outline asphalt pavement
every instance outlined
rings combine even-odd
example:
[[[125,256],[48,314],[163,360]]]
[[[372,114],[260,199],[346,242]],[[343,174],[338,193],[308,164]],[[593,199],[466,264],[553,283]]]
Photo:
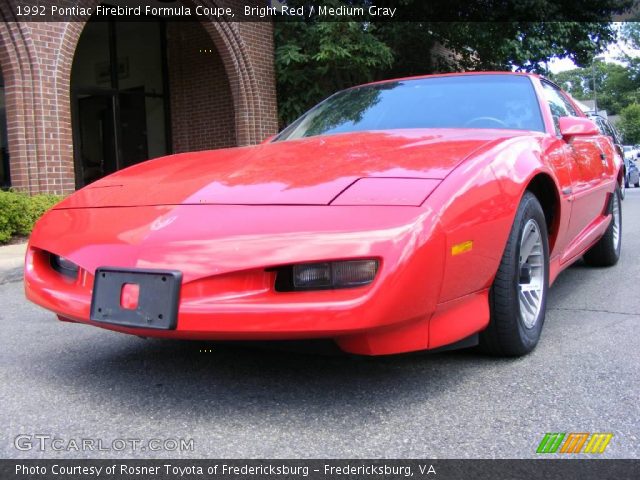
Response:
[[[623,204],[623,251],[621,261],[614,268],[594,269],[579,263],[563,273],[550,291],[546,323],[538,349],[521,359],[494,359],[469,351],[373,358],[320,354],[305,345],[260,347],[250,345],[197,343],[140,339],[87,326],[58,322],[53,315],[24,300],[22,284],[15,275],[0,287],[0,427],[0,458],[164,458],[376,458],[509,458],[536,457],[535,450],[546,432],[610,432],[614,435],[602,458],[640,458],[640,189],[630,189]],[[165,450],[151,451],[150,440],[159,440]],[[175,440],[185,440],[183,451],[175,451]],[[94,450],[81,446],[82,439],[93,441]],[[52,437],[59,440],[52,451]]]

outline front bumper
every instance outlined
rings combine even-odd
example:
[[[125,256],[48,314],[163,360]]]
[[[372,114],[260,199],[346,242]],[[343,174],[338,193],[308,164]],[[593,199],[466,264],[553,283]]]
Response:
[[[488,322],[485,291],[446,304],[437,305],[444,268],[445,241],[434,216],[421,209],[404,207],[358,207],[234,206],[188,205],[180,206],[52,210],[38,224],[31,238],[25,265],[25,290],[30,300],[54,312],[64,319],[136,335],[188,339],[269,339],[334,338],[345,351],[366,354],[385,354],[438,347],[461,339],[481,329]],[[176,330],[153,330],[109,325],[89,321],[89,315],[95,270],[101,266],[168,269],[184,272]],[[275,292],[273,267],[289,264],[351,258],[378,258],[381,264],[376,278],[369,286],[348,289],[298,292]],[[51,268],[49,252],[64,256],[81,267],[77,279],[70,279]],[[437,320],[463,308],[474,310],[469,319]],[[120,225],[117,232],[110,225]]]

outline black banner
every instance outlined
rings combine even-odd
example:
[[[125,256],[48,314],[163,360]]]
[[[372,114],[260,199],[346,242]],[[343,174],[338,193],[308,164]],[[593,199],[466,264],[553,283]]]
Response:
[[[33,21],[62,22],[85,21],[89,16],[94,21],[143,21],[160,17],[172,21],[213,21],[236,22],[287,21],[298,22],[321,21],[402,22],[520,22],[558,21],[600,22],[640,20],[640,0],[596,0],[586,9],[583,0],[408,0],[401,2],[389,0],[249,0],[245,2],[234,0],[191,2],[167,2],[148,0],[133,0],[112,5],[107,2],[71,2],[60,0],[5,0],[5,5],[0,10],[3,21]]]
[[[614,479],[618,480],[637,479],[640,471],[640,460],[572,459],[541,459],[530,460],[317,460],[85,460],[0,460],[0,476],[1,480],[16,479],[93,479],[116,480],[128,479],[161,480],[193,480],[219,478],[224,479],[308,479],[312,480],[345,479],[380,479],[391,480],[408,478],[450,480],[466,479],[481,480],[579,479],[584,480]]]

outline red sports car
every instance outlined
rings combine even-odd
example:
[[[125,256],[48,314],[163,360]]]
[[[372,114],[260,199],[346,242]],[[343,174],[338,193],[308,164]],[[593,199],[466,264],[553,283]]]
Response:
[[[173,155],[139,164],[103,178],[73,194],[43,216],[34,229],[26,255],[25,284],[27,298],[66,320],[142,336],[188,339],[277,339],[330,338],[345,352],[375,355],[478,344],[487,352],[499,355],[524,355],[536,346],[543,326],[548,288],[561,271],[583,255],[589,265],[614,265],[620,256],[622,161],[612,144],[557,85],[535,75],[508,73],[466,73],[408,78],[374,83],[341,91],[320,103],[271,140],[256,146]]]

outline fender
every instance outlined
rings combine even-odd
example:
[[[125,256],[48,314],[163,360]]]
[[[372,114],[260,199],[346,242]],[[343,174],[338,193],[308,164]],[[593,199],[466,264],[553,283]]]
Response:
[[[446,263],[439,302],[446,302],[490,287],[497,271],[514,219],[518,205],[524,193],[534,180],[543,175],[553,190],[548,192],[558,208],[551,221],[550,230],[553,236],[551,243],[558,248],[557,235],[567,229],[570,212],[570,200],[562,198],[562,189],[570,186],[570,167],[561,151],[561,143],[542,134],[536,137],[519,136],[506,139],[484,152],[464,162],[456,168],[456,174],[447,177],[430,198],[434,205],[442,205],[439,215],[442,230],[446,237],[444,257]],[[552,169],[541,160],[544,151],[552,160]],[[466,243],[471,246],[465,251],[460,253],[455,247]]]

